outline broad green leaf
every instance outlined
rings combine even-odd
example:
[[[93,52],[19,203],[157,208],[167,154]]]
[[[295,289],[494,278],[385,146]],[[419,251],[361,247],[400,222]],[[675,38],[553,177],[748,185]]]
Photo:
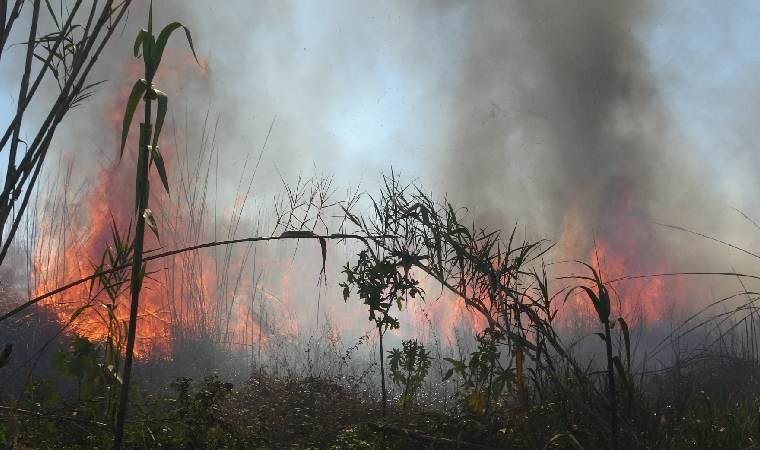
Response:
[[[601,314],[599,308],[599,301],[598,297],[595,292],[591,289],[585,286],[580,286],[581,289],[584,290],[587,295],[592,302],[595,309],[599,316],[601,317]]]
[[[200,64],[197,57],[194,47],[190,31],[189,29],[179,22],[173,22],[164,27],[160,33],[156,41],[154,58],[155,68],[159,65],[166,45],[172,33],[179,28],[182,28],[185,32],[187,40],[193,55],[197,63]]]
[[[144,94],[147,88],[148,84],[145,79],[140,79],[135,82],[128,100],[123,121],[122,130],[120,150],[120,158],[122,158],[132,119],[138,104],[141,98]]]
[[[134,55],[137,59],[141,56],[140,51],[142,47],[143,41],[145,37],[148,33],[148,31],[144,29],[141,29],[138,33],[138,34],[135,41],[133,51],[134,51]]]
[[[146,79],[152,80],[157,69],[157,66],[153,64],[154,59],[155,47],[156,45],[154,36],[149,32],[144,34],[142,41],[143,55],[142,54],[145,67]]]
[[[158,139],[162,129],[168,107],[168,96],[160,90],[152,88],[151,92],[157,100],[158,109],[157,110],[155,126],[153,132],[153,137],[151,145],[155,148],[158,144]]]
[[[148,226],[154,234],[159,241],[160,242],[157,226],[155,219],[152,212],[149,208],[146,208],[143,213],[143,216]]]
[[[611,312],[610,297],[607,289],[605,285],[598,281],[598,288],[599,294],[598,298],[599,302],[599,306],[597,310],[599,313],[601,323],[607,323]]]
[[[150,147],[151,153],[151,158],[155,163],[158,173],[163,185],[165,188],[167,193],[170,193],[167,175],[163,158],[158,147],[152,146]]]

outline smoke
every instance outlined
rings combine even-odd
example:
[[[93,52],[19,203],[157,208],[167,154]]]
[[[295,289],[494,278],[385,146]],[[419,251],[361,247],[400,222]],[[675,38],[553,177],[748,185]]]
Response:
[[[543,1],[479,4],[468,12],[464,29],[469,30],[468,45],[452,100],[456,116],[447,132],[453,147],[438,162],[449,185],[448,190],[466,204],[478,206],[478,210],[502,220],[504,212],[529,223],[540,222],[543,231],[557,238],[570,206],[589,228],[624,202],[627,195],[633,197],[638,213],[645,214],[655,193],[649,191],[656,179],[655,169],[667,156],[662,146],[667,141],[668,119],[635,32],[653,13],[643,2]]]
[[[170,0],[155,2],[155,24],[178,20],[191,28],[202,68],[190,61],[182,33],[175,34],[157,85],[169,94],[172,113],[181,126],[179,146],[199,140],[207,112],[220,119],[215,141],[220,160],[213,195],[219,211],[229,210],[241,179],[251,176],[252,163],[264,149],[241,234],[254,229],[255,211],[281,189],[281,179],[291,182],[300,174],[334,174],[339,187],[359,185],[372,193],[381,171],[394,167],[457,205],[470,207],[478,223],[504,228],[519,223],[531,238],[548,238],[559,242],[556,259],[590,259],[595,239],[606,256],[623,258],[613,266],[628,273],[726,269],[724,259],[715,264],[715,247],[657,226],[654,222],[676,223],[718,235],[732,227],[717,218],[725,214],[719,191],[703,184],[705,167],[690,155],[691,142],[663,93],[663,83],[643,39],[662,18],[664,8],[656,2],[538,0],[534,1],[332,3],[261,1],[192,2]],[[146,6],[137,2],[122,35],[116,35],[94,78],[110,80],[95,99],[79,109],[57,141],[65,149],[85,154],[78,170],[112,166],[118,128],[92,125],[104,117],[122,114],[109,89],[128,89],[137,73],[132,68],[132,36],[146,21]],[[182,160],[169,160],[170,167],[183,164]],[[270,125],[273,131],[264,148]]]
[[[696,270],[725,270],[729,264],[746,264],[713,243],[663,227],[656,223],[672,223],[721,237],[740,226],[744,219],[728,210],[719,185],[706,183],[704,162],[694,157],[693,143],[676,119],[663,91],[667,88],[654,63],[646,38],[662,22],[665,9],[655,2],[541,1],[527,2],[481,2],[469,4],[461,14],[462,46],[455,69],[456,79],[441,93],[448,99],[447,118],[443,132],[445,145],[434,160],[433,176],[453,201],[471,208],[480,222],[499,227],[520,223],[531,237],[559,241],[553,259],[597,260],[609,279],[625,275]],[[621,298],[629,303],[628,314],[636,309],[649,319],[668,319],[665,315],[688,304],[695,307],[716,291],[704,295],[704,280],[669,279],[618,286]],[[737,286],[711,280],[712,288],[735,290]],[[573,265],[557,266],[559,272],[571,272]]]
[[[343,185],[363,183],[371,190],[379,171],[393,167],[476,211],[477,217],[498,226],[510,226],[517,220],[549,238],[560,238],[570,205],[585,227],[592,228],[627,200],[632,202],[634,213],[649,221],[651,210],[685,189],[662,175],[674,168],[673,129],[637,32],[656,16],[655,6],[647,2],[543,1],[533,2],[500,2],[361,5],[340,1],[327,10],[309,3],[231,2],[215,5],[171,1],[156,3],[157,24],[176,19],[190,26],[208,69],[207,78],[199,77],[190,64],[177,76],[164,77],[175,113],[189,111],[191,127],[198,126],[207,110],[220,117],[218,137],[223,172],[236,173],[246,156],[258,154],[272,120],[274,125],[256,184],[261,192],[278,188],[281,176],[288,180],[300,173],[334,173]],[[118,70],[104,76],[119,84],[131,39],[120,38],[101,66]],[[143,26],[145,11],[139,7],[133,9],[127,31]],[[181,53],[187,45],[176,36],[170,46]]]

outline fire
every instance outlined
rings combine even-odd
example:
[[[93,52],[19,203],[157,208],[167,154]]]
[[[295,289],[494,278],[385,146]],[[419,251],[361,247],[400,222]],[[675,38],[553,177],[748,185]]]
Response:
[[[149,275],[141,295],[136,352],[139,357],[172,357],[172,341],[179,339],[210,339],[225,345],[252,348],[267,344],[272,331],[267,314],[280,316],[283,333],[294,336],[299,332],[299,322],[290,310],[297,292],[293,266],[286,258],[260,257],[270,274],[264,281],[251,276],[251,247],[225,248],[181,254],[148,264]],[[80,214],[64,214],[63,223],[52,221],[42,223],[37,246],[35,295],[47,292],[64,283],[89,275],[112,241],[112,224],[124,236],[133,222],[135,155],[137,132],[133,129],[123,159],[118,158],[118,145],[124,108],[133,80],[140,76],[141,65],[137,63],[123,67],[126,82],[104,110],[112,138],[111,159],[99,172],[95,184],[77,204]],[[588,232],[589,219],[580,216],[580,205],[570,205],[558,249],[559,259],[571,260],[578,259],[592,263],[607,281],[630,275],[667,272],[667,260],[658,251],[650,224],[640,210],[632,190],[625,190],[620,201],[596,223],[593,234]],[[617,282],[613,285],[614,315],[625,317],[631,324],[656,322],[664,317],[682,297],[683,286],[654,277]],[[146,249],[177,248],[209,240],[209,225],[188,212],[187,198],[165,195],[153,173],[150,203],[159,218],[160,242],[150,233],[146,234]],[[109,335],[107,302],[92,293],[90,285],[82,285],[58,296],[49,303],[61,324],[69,324],[70,330],[94,340],[105,340]],[[412,321],[418,330],[433,324],[448,345],[455,345],[457,327],[463,325],[477,333],[486,328],[486,321],[479,313],[465,308],[464,303],[452,294],[442,294],[419,309],[412,305]],[[156,83],[170,93],[183,88],[172,84],[187,77],[195,63],[187,54],[168,52]],[[569,317],[576,316],[593,322],[593,310],[587,298],[577,294],[568,298]],[[175,182],[179,171],[173,139],[162,137],[162,154]],[[119,323],[127,321],[129,305],[127,286],[115,305],[114,313]],[[231,218],[245,206],[245,196],[240,191],[226,208]],[[205,65],[198,73],[202,78],[209,75]],[[353,312],[340,310],[335,312],[346,317]],[[261,307],[263,300],[267,303],[268,313]],[[356,323],[363,323],[354,309]]]
[[[653,324],[668,318],[672,312],[680,307],[685,297],[685,285],[678,279],[666,279],[656,276],[635,278],[640,275],[652,275],[674,271],[669,264],[669,255],[661,249],[653,225],[642,212],[637,198],[632,189],[624,189],[619,201],[594,223],[594,228],[587,225],[589,221],[577,215],[581,208],[570,208],[560,241],[558,259],[568,262],[578,260],[590,264],[601,276],[604,282],[615,282],[609,284],[613,317],[624,317],[631,325],[642,324]],[[568,304],[563,307],[565,318],[574,321],[580,320],[588,325],[594,325],[597,318],[590,301],[585,295],[578,292],[568,298]],[[588,268],[572,265],[572,274],[584,276],[592,276]],[[571,278],[570,284],[580,284]]]
[[[251,296],[273,297],[252,279],[240,275],[247,270],[245,254],[235,249],[181,254],[148,264],[148,273],[141,292],[137,331],[136,353],[138,357],[172,357],[172,340],[208,338],[227,345],[252,342],[255,337],[265,342],[267,333],[260,333],[260,320],[250,300]],[[79,213],[69,214],[56,210],[41,223],[36,245],[34,294],[39,295],[70,281],[90,275],[106,249],[113,245],[112,228],[114,223],[123,239],[134,222],[133,214],[137,132],[132,130],[122,160],[118,156],[118,144],[125,105],[134,79],[140,78],[141,64],[135,63],[122,67],[125,81],[111,101],[106,105],[104,114],[112,140],[108,162],[100,169],[94,182],[81,199],[58,199],[63,206]],[[61,324],[67,324],[71,331],[95,341],[102,341],[113,335],[113,329],[109,330],[109,299],[100,290],[101,286],[97,283],[75,287],[53,298],[48,304]],[[155,174],[151,174],[151,207],[158,216],[160,241],[146,230],[146,252],[195,244],[208,238],[207,225],[189,216],[187,205],[175,191],[173,196],[167,196]],[[195,61],[187,55],[167,51],[156,84],[169,92],[182,91],[184,85],[176,85],[194,73]],[[120,329],[128,318],[130,301],[127,282],[112,308]],[[162,153],[172,176],[177,174],[176,150],[166,131],[161,138]],[[277,288],[287,295],[287,274]],[[206,77],[209,72],[204,66],[195,76]],[[140,118],[139,110],[134,121]]]

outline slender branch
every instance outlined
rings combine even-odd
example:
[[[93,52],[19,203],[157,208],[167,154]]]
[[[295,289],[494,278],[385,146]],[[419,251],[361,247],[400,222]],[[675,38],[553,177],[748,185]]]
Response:
[[[8,166],[6,178],[6,183],[10,183],[14,176],[16,169],[15,164],[18,145],[20,141],[20,131],[23,114],[26,105],[31,71],[32,60],[34,53],[37,30],[37,26],[39,21],[40,1],[36,0],[34,4],[28,41],[24,69],[19,89],[16,117],[18,117],[18,123],[13,132],[13,137],[10,146],[10,153],[8,161]]]
[[[244,238],[232,240],[214,241],[164,252],[157,254],[143,257],[143,261],[145,262],[201,249],[249,242],[258,242],[291,239],[322,239],[339,240],[348,239],[359,240],[368,246],[368,239],[394,239],[398,236],[388,235],[364,236],[351,234],[335,233],[328,235],[296,236],[284,235],[277,236]],[[68,283],[55,289],[31,299],[8,312],[0,316],[0,322],[5,320],[32,306],[37,303],[81,284],[94,280],[102,275],[113,273],[130,267],[132,263],[128,263],[114,267]]]
[[[8,17],[7,22],[3,21],[2,26],[2,30],[0,34],[0,56],[4,50],[7,39],[11,32],[11,30],[15,21],[19,16],[25,0],[15,0],[15,2],[11,12],[10,17]],[[3,3],[5,7],[2,9],[6,9],[7,5],[5,1]]]
[[[15,202],[21,194],[26,182],[34,167],[43,163],[46,156],[50,138],[76,98],[82,90],[87,77],[89,73],[112,34],[117,23],[121,21],[131,1],[125,0],[119,10],[111,9],[112,0],[109,0],[104,7],[90,39],[84,45],[80,56],[75,59],[72,71],[66,83],[39,130],[34,140],[19,163],[18,167],[12,175],[13,183],[7,183],[0,196],[0,228],[4,227]],[[107,26],[105,35],[93,54],[90,54],[103,26],[107,24],[115,13],[115,20],[111,26]],[[25,204],[16,214],[16,221],[20,220],[25,210]],[[4,238],[8,241],[13,241],[15,229]],[[35,186],[31,182],[26,190],[30,190]]]
[[[25,111],[35,94],[38,88],[52,64],[53,57],[59,52],[59,47],[66,41],[62,38],[56,40],[52,48],[49,49],[48,55],[41,66],[36,78],[23,102],[19,103],[23,105],[20,110],[21,114]],[[6,129],[0,141],[0,152],[1,154],[13,130],[17,127],[21,117],[18,110],[17,113]],[[75,3],[69,16],[61,31],[63,36],[72,29],[72,24],[74,17],[83,1],[80,0]]]

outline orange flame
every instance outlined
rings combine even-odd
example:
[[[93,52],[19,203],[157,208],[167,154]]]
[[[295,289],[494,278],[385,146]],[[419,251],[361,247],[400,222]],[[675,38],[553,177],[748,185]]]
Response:
[[[218,340],[251,342],[253,336],[260,335],[258,322],[240,299],[241,293],[252,291],[251,281],[243,278],[230,290],[228,280],[219,280],[219,265],[210,252],[182,254],[149,265],[148,273],[141,292],[135,353],[140,357],[171,357],[171,341],[180,334],[198,337],[210,335]],[[123,157],[119,159],[117,150],[125,104],[131,90],[131,81],[127,81],[106,106],[104,115],[109,125],[114,144],[110,160],[99,172],[93,185],[78,204],[83,213],[71,218],[43,217],[37,244],[38,252],[34,262],[36,277],[34,293],[38,295],[49,291],[66,282],[90,275],[106,249],[112,245],[112,226],[114,222],[123,238],[134,221],[133,215],[136,132],[132,130]],[[48,303],[62,324],[70,323],[71,331],[93,340],[102,341],[109,337],[108,301],[104,295],[97,295],[100,287],[96,285],[81,285],[56,296]],[[170,91],[181,90],[183,86],[173,86],[182,78],[188,77],[196,63],[188,54],[167,51],[164,64],[155,83],[169,83]],[[159,223],[162,243],[174,246],[187,245],[187,239],[193,235],[192,222],[186,214],[163,214],[162,218],[172,223]],[[150,203],[155,211],[181,211],[177,198],[166,198],[159,180],[151,173]],[[120,328],[128,318],[130,299],[126,283],[115,304],[114,313]],[[176,151],[167,144],[171,141],[164,136],[162,140],[162,153],[169,170],[174,167]],[[133,80],[140,77],[141,64],[135,63],[121,67],[126,79]],[[145,237],[146,252],[162,246],[148,230]],[[223,287],[229,301],[223,304],[212,301]],[[227,269],[244,264],[237,256],[227,261]],[[207,77],[208,71],[206,62],[202,67],[201,77]],[[55,220],[64,220],[62,226]]]

